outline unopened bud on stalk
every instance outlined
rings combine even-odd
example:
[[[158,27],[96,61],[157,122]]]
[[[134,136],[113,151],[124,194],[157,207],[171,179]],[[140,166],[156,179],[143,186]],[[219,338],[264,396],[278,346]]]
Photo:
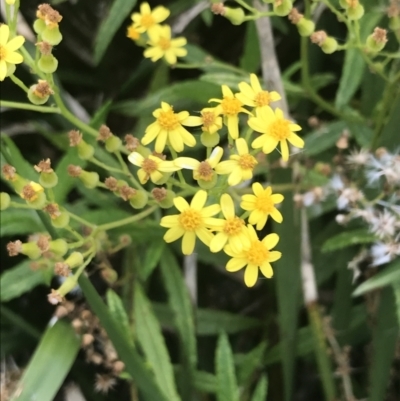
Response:
[[[44,188],[52,188],[57,185],[58,181],[58,177],[54,171],[51,167],[51,162],[49,158],[38,163],[38,165],[34,166],[35,170],[40,173],[39,182]]]
[[[155,200],[159,205],[162,208],[167,209],[172,207],[173,205],[173,200],[176,196],[175,192],[172,191],[165,188],[154,188],[151,192],[152,195]]]
[[[49,43],[54,46],[58,45],[62,40],[63,38],[62,34],[61,34],[58,26],[52,28],[48,26],[46,26],[44,30],[41,33],[43,40],[47,41]]]
[[[69,256],[65,261],[65,262],[69,267],[71,269],[77,268],[83,264],[84,260],[82,253],[75,251],[76,252],[72,252]]]
[[[68,167],[68,173],[70,176],[79,178],[82,182],[87,188],[92,189],[96,187],[98,185],[99,181],[99,177],[98,173],[94,172],[90,172],[83,170],[80,166],[70,165]]]
[[[338,45],[337,41],[333,38],[327,35],[326,32],[321,30],[322,31],[317,31],[313,33],[310,37],[310,40],[314,43],[320,46],[323,52],[327,54],[331,54],[337,50]]]
[[[71,130],[68,134],[69,139],[71,148],[72,147],[77,147],[78,152],[78,156],[83,160],[87,160],[92,158],[95,152],[94,147],[83,140],[82,135],[79,131],[75,130]]]
[[[137,190],[134,196],[129,199],[130,204],[133,208],[137,209],[141,209],[146,205],[148,201],[148,197],[147,192],[141,190]]]
[[[122,142],[120,138],[114,135],[106,139],[105,143],[105,147],[108,152],[113,153],[119,150],[122,146]]]
[[[118,274],[115,270],[108,267],[101,269],[100,273],[102,277],[106,282],[110,284],[114,284],[118,279]]]
[[[296,25],[297,28],[300,35],[301,36],[305,37],[309,36],[313,33],[315,29],[315,25],[313,21],[306,19],[301,13],[300,14],[296,8],[292,8],[288,16],[288,18],[291,22],[292,24]]]
[[[77,278],[74,276],[70,276],[65,279],[65,280],[61,286],[56,290],[52,289],[50,294],[48,294],[48,300],[51,304],[55,305],[63,301],[64,296],[67,294],[77,286]]]
[[[36,105],[41,105],[45,103],[46,103],[49,98],[50,95],[54,94],[54,92],[47,81],[38,79],[38,84],[36,84],[32,85],[29,89],[27,94],[28,98],[31,102],[32,103]]]
[[[275,0],[273,4],[273,10],[276,15],[281,16],[287,16],[290,12],[292,8],[293,4],[291,0]]]
[[[226,18],[234,25],[240,25],[244,22],[245,18],[245,14],[243,9],[241,8],[236,8],[224,7],[224,12],[222,15]]]
[[[10,198],[9,194],[4,192],[1,192],[0,195],[0,210],[5,210],[9,207],[11,199]]]
[[[15,256],[19,254],[22,254],[33,260],[37,259],[41,257],[41,251],[39,247],[36,242],[33,242],[23,243],[19,240],[13,242],[9,242],[7,245],[7,250],[9,254],[9,256]]]
[[[23,187],[20,193],[21,198],[25,199],[28,204],[33,207],[37,209],[43,208],[47,200],[46,196],[44,192],[44,188],[39,184],[32,181]]]
[[[385,46],[388,40],[387,37],[387,31],[384,29],[377,27],[376,26],[373,33],[367,37],[366,43],[368,50],[374,53],[381,51]]]
[[[62,257],[68,252],[68,243],[63,239],[57,239],[53,241],[50,241],[49,246],[49,250],[59,256]]]

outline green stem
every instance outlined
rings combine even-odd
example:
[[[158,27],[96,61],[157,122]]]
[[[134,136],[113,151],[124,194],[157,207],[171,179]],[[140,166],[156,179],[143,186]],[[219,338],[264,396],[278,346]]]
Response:
[[[21,47],[19,50],[22,54],[24,58],[24,63],[28,65],[33,72],[41,78],[44,79],[46,79],[45,74],[40,71],[37,67],[36,63],[35,62],[28,51],[24,48],[26,47]]]
[[[52,107],[41,106],[30,104],[17,102],[0,100],[0,106],[3,107],[7,107],[11,108],[27,110],[39,112],[44,113],[53,113],[60,114],[61,112],[60,108]]]
[[[41,333],[33,326],[27,322],[11,310],[2,305],[0,307],[0,311],[1,315],[11,322],[13,325],[20,328],[32,337],[36,339],[40,339],[41,335]]]
[[[31,206],[27,204],[19,203],[20,202],[11,201],[10,203],[10,207],[24,209],[29,209],[33,210],[35,209]]]
[[[123,158],[120,152],[119,151],[115,152],[115,153],[118,160],[124,173],[124,174],[128,175],[130,179],[133,184],[137,189],[145,191],[145,190],[139,182],[133,175],[130,171]]]
[[[258,10],[248,5],[245,1],[241,0],[235,0],[236,2],[244,8],[253,13],[253,14],[257,14],[258,12]]]
[[[126,173],[126,172],[120,169],[109,166],[107,164],[103,163],[96,159],[96,158],[93,157],[88,161],[102,168],[107,171],[111,171],[117,173],[126,175],[130,175],[130,173]]]
[[[10,79],[25,92],[28,93],[29,90],[27,86],[19,79],[13,74],[9,76]]]
[[[129,224],[140,220],[149,215],[156,209],[157,209],[157,206],[153,206],[137,214],[118,221],[113,222],[100,225],[97,228],[98,231],[101,230],[105,231]]]
[[[69,211],[67,211],[71,218],[75,220],[88,227],[95,228],[96,228],[96,225],[91,223],[80,217],[74,214]]]
[[[186,185],[187,184],[183,175],[182,171],[180,170],[178,170],[177,173],[180,181],[182,185]],[[177,159],[178,157],[177,152],[171,147],[173,146],[169,146],[170,151],[173,159]]]

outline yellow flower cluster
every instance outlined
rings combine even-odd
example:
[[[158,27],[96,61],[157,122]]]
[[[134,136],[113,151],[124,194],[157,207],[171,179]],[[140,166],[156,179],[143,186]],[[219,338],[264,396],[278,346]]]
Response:
[[[23,37],[19,35],[9,40],[10,34],[10,30],[8,25],[2,24],[0,26],[0,81],[4,81],[5,77],[13,74],[15,70],[15,64],[19,64],[23,62],[23,56],[16,52],[23,44],[25,40]]]
[[[160,59],[164,58],[167,63],[173,65],[177,63],[177,58],[186,56],[187,51],[184,47],[188,41],[183,37],[172,39],[171,28],[169,25],[160,25],[160,23],[166,20],[171,12],[163,6],[158,6],[152,10],[147,2],[140,4],[140,12],[136,12],[131,15],[132,23],[127,29],[127,37],[133,40],[139,45],[148,45],[144,52],[144,57],[149,58],[154,62]]]
[[[304,141],[294,133],[301,127],[285,119],[281,110],[271,108],[270,103],[280,99],[279,93],[263,90],[256,75],[250,74],[250,84],[242,81],[239,85],[240,92],[234,94],[228,86],[222,85],[222,99],[209,99],[219,105],[202,109],[198,116],[192,116],[186,111],[175,112],[172,106],[165,102],[153,112],[155,121],[148,126],[138,148],[128,156],[129,161],[140,168],[137,173],[141,185],[146,184],[150,180],[157,185],[166,183],[169,190],[175,185],[180,189],[190,189],[188,193],[194,195],[189,204],[183,196],[175,196],[171,202],[180,213],[166,216],[161,219],[160,225],[168,229],[164,236],[164,240],[169,243],[182,238],[182,253],[187,256],[194,251],[197,238],[214,252],[224,251],[231,258],[225,268],[232,273],[245,267],[245,284],[250,287],[255,285],[260,271],[265,277],[270,278],[273,274],[271,263],[281,258],[281,253],[273,250],[279,240],[278,234],[270,234],[260,240],[255,232],[264,228],[269,217],[281,224],[283,218],[276,206],[283,201],[283,195],[273,193],[270,186],[265,187],[258,182],[252,183],[252,193],[240,196],[236,193],[235,198],[240,198],[240,214],[235,208],[235,204],[229,192],[235,193],[235,189],[231,187],[252,179],[257,162],[256,154],[260,152],[271,153],[279,144],[283,160],[288,160],[289,156],[288,142],[300,148],[304,146]],[[201,127],[201,141],[207,149],[207,158],[202,160],[177,155],[186,147],[194,147],[197,142],[195,136],[186,127]],[[224,148],[218,145],[220,138],[218,131],[227,126],[230,155],[223,160]],[[240,136],[239,116],[240,112],[249,115],[245,137]],[[191,187],[185,180],[181,170],[191,170],[197,186]],[[167,147],[173,157],[168,161],[163,153]],[[178,172],[180,180],[170,177],[174,172]],[[154,152],[144,146],[154,143]],[[141,20],[135,17],[138,28]]]

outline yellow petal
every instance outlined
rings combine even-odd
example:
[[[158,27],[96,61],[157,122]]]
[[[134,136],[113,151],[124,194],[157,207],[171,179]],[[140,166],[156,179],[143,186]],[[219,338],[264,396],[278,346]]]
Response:
[[[279,241],[279,237],[278,234],[274,233],[267,235],[261,242],[265,245],[268,250],[270,250],[276,246]]]
[[[276,222],[281,223],[283,221],[283,217],[279,210],[275,208],[274,208],[270,214],[271,216]]]
[[[211,241],[213,238],[214,237],[212,233],[207,229],[203,227],[202,227],[195,230],[195,233],[197,236],[205,245],[210,246]]]
[[[166,19],[167,19],[170,14],[170,11],[166,8],[162,6],[158,6],[153,10],[152,15],[154,19],[158,24]]]
[[[243,138],[238,138],[237,140],[236,138],[235,144],[239,154],[240,155],[248,154],[249,152],[247,144],[245,139]]]
[[[167,228],[171,228],[177,226],[179,226],[179,215],[169,215],[163,217],[160,222],[160,226]]]
[[[210,217],[215,215],[219,213],[221,209],[219,204],[214,204],[203,208],[201,211],[202,218],[203,217]]]
[[[273,262],[280,259],[282,255],[281,252],[277,251],[270,251],[269,254],[268,260],[271,262]]]
[[[231,116],[227,116],[227,125],[229,134],[233,139],[237,139],[239,135],[239,128],[238,126],[239,122],[238,115],[233,115]]]
[[[195,247],[196,237],[195,233],[193,232],[185,232],[184,236],[183,234],[182,245],[182,253],[185,255],[189,255],[193,253]]]
[[[215,253],[221,251],[225,245],[228,239],[228,238],[227,234],[223,232],[218,232],[213,238],[210,243],[210,248],[211,252]]]
[[[185,149],[184,148],[183,140],[178,130],[173,130],[175,131],[170,132],[168,136],[169,142],[173,149],[177,152],[181,152]]]
[[[298,148],[304,148],[304,140],[297,135],[293,133],[290,134],[288,138],[287,138],[290,143]]]
[[[235,215],[235,210],[234,203],[230,195],[228,194],[223,194],[220,199],[221,209],[223,214],[226,219],[230,219],[234,217]]]
[[[229,260],[226,266],[226,270],[230,272],[235,272],[243,268],[247,263],[248,262],[247,259],[243,258],[233,258]]]
[[[272,267],[269,262],[264,262],[260,267],[261,273],[267,278],[271,278],[273,276],[273,272]]]
[[[7,44],[9,36],[9,26],[5,24],[1,24],[0,27],[0,44],[1,46],[5,46]]]
[[[14,51],[18,49],[24,44],[25,40],[26,39],[22,36],[20,35],[15,37],[8,42],[6,46],[8,51]]]
[[[189,205],[187,201],[182,197],[177,197],[173,199],[173,202],[176,208],[181,212],[182,212],[188,209],[189,207]]]
[[[173,242],[174,241],[178,239],[184,235],[185,231],[183,228],[179,227],[172,227],[174,228],[170,228],[165,234],[163,238],[167,243]]]
[[[165,147],[167,139],[167,131],[163,130],[161,130],[157,137],[155,145],[155,149],[157,153],[162,153]]]
[[[244,278],[245,283],[247,287],[253,287],[257,281],[258,277],[258,266],[257,266],[253,264],[249,264],[246,268]]]
[[[280,144],[281,153],[283,161],[288,161],[289,157],[289,152],[288,145],[286,140],[282,140],[281,139]]]
[[[141,167],[143,162],[144,158],[142,155],[137,152],[133,152],[128,156],[128,160],[133,164],[137,166]]]
[[[262,88],[259,81],[258,77],[254,74],[250,74],[250,79],[251,85],[254,91],[257,93],[262,91]]]
[[[190,116],[185,119],[186,120],[181,121],[181,124],[186,126],[193,127],[198,126],[203,124],[201,117],[191,116]]]
[[[207,192],[204,190],[199,190],[194,196],[191,202],[190,206],[194,209],[200,211],[204,206],[207,200]]]

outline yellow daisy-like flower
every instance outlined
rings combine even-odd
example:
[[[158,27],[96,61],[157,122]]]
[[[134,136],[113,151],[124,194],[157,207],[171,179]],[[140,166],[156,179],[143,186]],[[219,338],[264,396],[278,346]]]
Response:
[[[162,58],[164,58],[169,64],[174,65],[177,61],[177,57],[183,57],[187,55],[187,50],[182,46],[185,46],[187,42],[186,38],[182,37],[171,39],[171,28],[167,25],[161,26],[157,25],[148,32],[149,38],[148,45],[151,46],[144,51],[144,57],[149,58],[154,62]]]
[[[217,107],[213,108],[203,108],[200,113],[202,115],[199,117],[193,117],[198,123],[198,125],[202,125],[202,131],[210,134],[214,134],[222,128],[222,118],[220,115],[222,110]]]
[[[252,115],[250,112],[242,107],[243,103],[237,98],[235,96],[231,90],[227,85],[222,85],[223,99],[210,99],[209,102],[216,102],[220,103],[219,108],[221,113],[225,118],[225,124],[228,128],[229,135],[234,139],[237,139],[239,136],[239,119],[238,114],[242,112]]]
[[[153,115],[156,119],[156,121],[148,126],[142,139],[142,144],[147,145],[156,139],[155,148],[156,153],[162,153],[167,143],[177,152],[182,152],[184,148],[184,145],[191,147],[195,146],[196,142],[194,136],[187,131],[182,125],[191,126],[199,125],[195,117],[191,117],[187,111],[183,111],[178,113],[174,113],[172,106],[162,101],[161,107],[153,112]]]
[[[128,156],[128,160],[133,164],[141,168],[139,169],[137,173],[139,180],[142,185],[146,183],[150,178],[153,183],[157,184],[163,177],[163,173],[168,173],[173,172],[179,170],[179,167],[175,165],[173,161],[166,161],[156,156],[150,155],[146,158],[137,152],[133,152]]]
[[[304,148],[304,141],[297,135],[293,132],[301,130],[301,127],[284,118],[284,115],[282,110],[278,108],[274,111],[269,106],[256,109],[256,117],[251,117],[248,121],[249,126],[256,131],[263,134],[254,140],[251,145],[255,149],[262,148],[262,151],[266,154],[270,153],[280,144],[282,159],[286,162],[289,158],[289,150],[287,141],[299,148]]]
[[[219,220],[212,217],[220,212],[220,205],[215,204],[205,207],[207,199],[207,192],[203,190],[199,190],[194,196],[190,204],[182,197],[178,197],[173,200],[175,206],[181,214],[166,216],[161,219],[160,225],[169,229],[164,236],[164,240],[168,243],[172,242],[182,237],[182,254],[187,255],[193,253],[197,236],[205,245],[209,246],[213,236],[210,229],[214,229],[215,222]]]
[[[180,157],[174,160],[174,163],[180,168],[193,170],[193,178],[196,180],[210,181],[213,179],[215,172],[214,170],[220,161],[222,157],[223,153],[223,149],[220,147],[216,147],[212,152],[209,158],[201,162],[197,159],[186,157]]]
[[[8,25],[2,24],[0,27],[0,81],[3,81],[7,75],[8,66],[12,65],[19,64],[23,62],[23,56],[16,52],[23,44],[25,42],[25,38],[22,36],[17,36],[8,41],[10,32]]]
[[[267,235],[262,241],[259,240],[253,226],[248,225],[248,232],[250,243],[249,245],[245,245],[240,252],[235,251],[231,245],[229,244],[224,247],[224,252],[233,258],[226,264],[226,270],[230,272],[235,272],[245,267],[244,281],[247,287],[253,287],[258,279],[258,273],[260,268],[262,274],[267,278],[271,278],[273,274],[271,263],[281,258],[281,252],[277,251],[271,251],[279,241],[279,236],[275,233]]]
[[[131,39],[135,41],[136,41],[140,38],[141,34],[134,25],[135,24],[130,24],[132,25],[128,26],[126,36]]]
[[[258,77],[254,74],[250,74],[250,80],[251,86],[246,82],[242,82],[238,84],[240,92],[235,95],[241,102],[247,106],[254,107],[258,108],[259,107],[269,106],[271,102],[277,101],[281,99],[281,96],[275,91],[270,92],[262,89]]]
[[[211,252],[219,252],[228,243],[235,252],[240,252],[242,248],[250,245],[249,235],[248,235],[246,226],[244,220],[235,215],[235,209],[233,200],[229,194],[223,194],[220,199],[221,209],[225,219],[220,219],[220,224],[217,230],[218,232],[211,241],[210,246]]]
[[[240,207],[244,210],[251,212],[248,220],[250,224],[255,225],[257,230],[261,230],[265,225],[269,216],[279,223],[283,221],[282,215],[275,206],[283,201],[284,197],[280,194],[272,194],[272,190],[270,186],[264,189],[261,184],[256,182],[252,186],[254,194],[246,194],[242,196],[242,200]]]
[[[133,24],[136,30],[140,33],[149,32],[160,23],[167,19],[171,12],[166,8],[162,6],[158,6],[152,11],[148,3],[143,1],[140,6],[140,13],[134,13],[130,16],[133,21]]]
[[[254,168],[258,163],[256,159],[251,155],[249,153],[248,147],[246,142],[244,138],[238,138],[235,142],[238,153],[237,155],[231,155],[230,160],[224,161],[220,163],[216,166],[215,171],[219,174],[230,174],[228,178],[228,184],[232,186],[236,185],[243,181],[251,179],[253,176],[253,172]]]

